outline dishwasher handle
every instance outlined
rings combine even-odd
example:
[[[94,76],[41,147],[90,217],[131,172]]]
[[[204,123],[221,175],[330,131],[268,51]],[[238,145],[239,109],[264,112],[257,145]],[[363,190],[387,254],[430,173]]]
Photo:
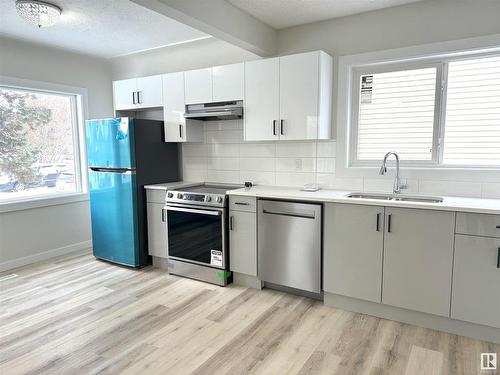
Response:
[[[306,213],[301,213],[286,211],[274,211],[263,209],[263,213],[265,214],[274,215],[284,216],[301,218],[308,219],[314,219],[316,218],[314,213],[310,214]]]

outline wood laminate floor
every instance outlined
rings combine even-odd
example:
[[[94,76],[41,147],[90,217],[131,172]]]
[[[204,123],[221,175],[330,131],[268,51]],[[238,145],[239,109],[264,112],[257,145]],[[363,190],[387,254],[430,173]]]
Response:
[[[150,267],[140,270],[127,269],[96,260],[88,253],[68,256],[7,272],[0,276],[14,272],[18,277],[0,281],[0,371],[1,375],[28,374],[264,374],[362,374],[374,375],[479,374],[479,357],[481,352],[500,352],[500,346],[463,337],[327,307],[320,302],[271,290],[259,291],[233,286],[223,288],[166,274],[163,270]]]

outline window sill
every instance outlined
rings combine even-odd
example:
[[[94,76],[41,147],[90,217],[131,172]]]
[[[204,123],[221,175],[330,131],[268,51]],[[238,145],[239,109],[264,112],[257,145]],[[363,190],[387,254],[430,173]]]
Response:
[[[0,202],[0,213],[25,210],[44,207],[66,204],[83,201],[88,201],[89,197],[88,193],[77,192],[75,193],[67,193],[55,194],[48,196],[35,196],[19,200],[15,200]]]
[[[444,171],[453,171],[470,172],[474,173],[479,172],[496,172],[500,171],[500,167],[490,166],[477,166],[473,167],[460,165],[449,165],[439,164],[441,165],[434,164],[430,164],[426,165],[422,164],[418,165],[412,164],[407,164],[401,161],[400,168],[403,169],[418,171],[427,171],[431,170]],[[380,161],[374,164],[361,164],[363,163],[350,164],[347,168],[356,170],[369,169],[373,169],[380,170],[382,163],[383,157]],[[396,163],[392,157],[387,163],[387,167],[395,167]]]

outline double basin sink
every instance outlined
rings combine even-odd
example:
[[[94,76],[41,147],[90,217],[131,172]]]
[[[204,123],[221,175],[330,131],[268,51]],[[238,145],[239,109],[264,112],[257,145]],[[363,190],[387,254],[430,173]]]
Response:
[[[347,195],[348,198],[367,199],[375,200],[398,201],[408,202],[423,203],[443,203],[443,197],[423,196],[412,196],[408,195],[388,194],[381,194],[359,193],[352,193]]]

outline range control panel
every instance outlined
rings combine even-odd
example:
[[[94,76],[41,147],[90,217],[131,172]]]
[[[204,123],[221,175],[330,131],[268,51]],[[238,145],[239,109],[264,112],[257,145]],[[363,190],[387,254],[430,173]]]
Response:
[[[199,205],[220,207],[224,207],[226,200],[226,196],[219,194],[197,193],[193,192],[171,191],[167,191],[166,202],[173,202],[187,204]]]

